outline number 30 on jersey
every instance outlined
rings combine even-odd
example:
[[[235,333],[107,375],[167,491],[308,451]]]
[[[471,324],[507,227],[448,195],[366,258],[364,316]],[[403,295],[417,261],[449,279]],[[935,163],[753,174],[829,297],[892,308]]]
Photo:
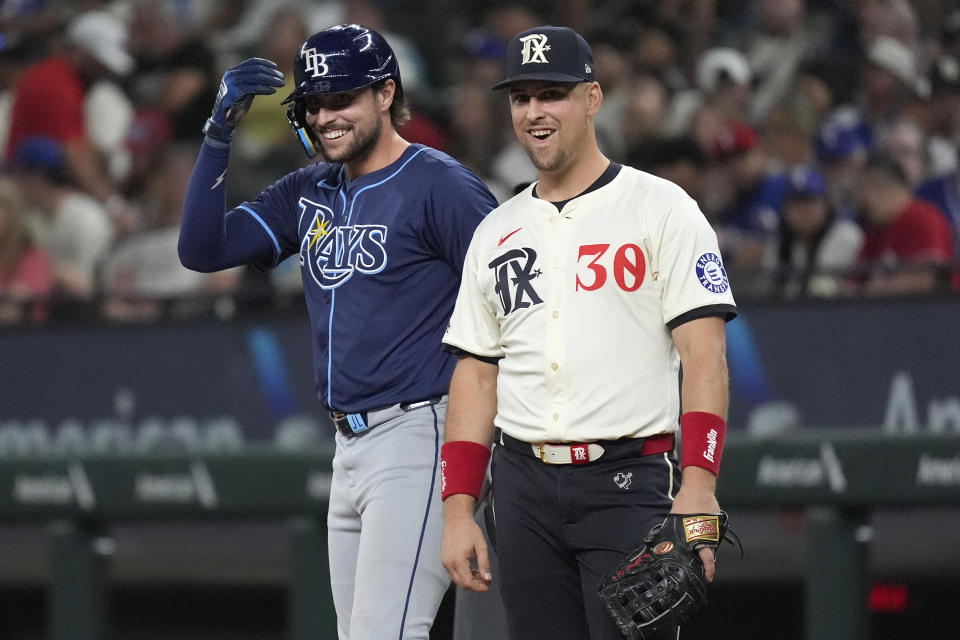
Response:
[[[616,286],[627,292],[636,291],[643,284],[646,268],[644,254],[638,245],[629,243],[614,247],[608,244],[598,244],[580,245],[577,264],[576,291],[594,291],[606,286]],[[612,282],[608,283],[612,276]]]

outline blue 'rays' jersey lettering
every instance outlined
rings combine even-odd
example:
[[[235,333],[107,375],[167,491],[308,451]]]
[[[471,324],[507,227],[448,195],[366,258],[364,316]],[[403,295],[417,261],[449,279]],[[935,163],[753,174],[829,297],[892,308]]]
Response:
[[[324,289],[334,289],[350,279],[355,272],[374,274],[383,270],[387,264],[386,244],[388,228],[384,225],[344,225],[334,226],[334,213],[329,207],[301,197],[299,203],[302,219],[310,220],[309,228],[300,243],[300,264],[318,286]]]

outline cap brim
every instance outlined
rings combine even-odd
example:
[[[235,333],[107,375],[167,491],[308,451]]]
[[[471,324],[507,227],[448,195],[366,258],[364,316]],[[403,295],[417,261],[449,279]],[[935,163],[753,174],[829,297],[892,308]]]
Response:
[[[532,72],[523,74],[519,74],[505,79],[490,88],[494,91],[509,87],[513,83],[525,81],[542,81],[571,83],[594,82],[584,78],[567,74],[555,72],[544,72]]]

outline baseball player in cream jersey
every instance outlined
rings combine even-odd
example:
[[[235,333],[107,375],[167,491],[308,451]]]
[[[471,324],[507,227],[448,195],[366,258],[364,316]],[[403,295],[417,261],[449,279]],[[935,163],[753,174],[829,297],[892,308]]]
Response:
[[[468,250],[457,303],[443,342],[460,357],[453,377],[442,458],[445,513],[442,561],[458,586],[485,592],[497,569],[511,639],[613,639],[622,637],[597,594],[598,583],[667,513],[718,513],[715,484],[723,448],[728,381],[724,353],[724,323],[737,313],[714,233],[695,202],[675,184],[609,161],[597,148],[592,121],[602,102],[602,91],[594,79],[592,53],[583,38],[570,29],[544,26],[516,35],[507,46],[507,78],[497,88],[508,87],[515,133],[538,170],[538,181],[498,208],[480,223]],[[470,517],[493,441],[492,490],[498,568],[490,568],[486,543]],[[715,572],[713,550],[700,550],[708,581]],[[674,452],[675,434],[682,431],[682,476]],[[662,637],[677,637],[677,628]]]

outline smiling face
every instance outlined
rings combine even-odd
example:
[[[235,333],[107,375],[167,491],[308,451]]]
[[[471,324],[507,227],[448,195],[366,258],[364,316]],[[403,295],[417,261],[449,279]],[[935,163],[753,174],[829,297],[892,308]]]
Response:
[[[384,114],[389,117],[390,99],[393,95],[393,81],[389,79],[383,88],[367,87],[347,92],[305,96],[304,100],[306,108],[306,122],[318,140],[321,154],[326,161],[346,163],[367,156],[380,140],[384,124]]]
[[[515,134],[536,168],[542,172],[551,172],[565,169],[585,147],[591,131],[592,117],[596,114],[603,96],[597,83],[566,83],[535,81],[513,82],[509,91],[512,118]]]

